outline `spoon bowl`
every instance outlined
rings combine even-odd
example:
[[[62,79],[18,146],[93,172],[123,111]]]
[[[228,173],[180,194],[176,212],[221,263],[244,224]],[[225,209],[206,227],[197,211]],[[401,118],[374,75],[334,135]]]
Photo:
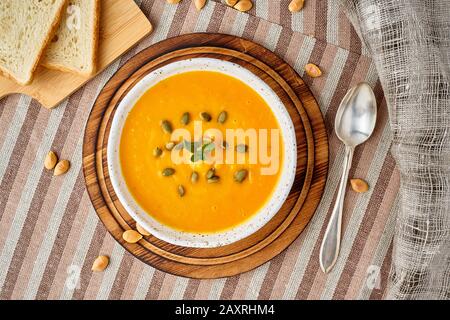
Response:
[[[348,91],[341,103],[336,115],[335,122],[335,130],[338,137],[344,144],[351,147],[355,147],[364,142],[370,137],[375,127],[377,112],[376,100],[372,88],[366,83],[361,83]]]

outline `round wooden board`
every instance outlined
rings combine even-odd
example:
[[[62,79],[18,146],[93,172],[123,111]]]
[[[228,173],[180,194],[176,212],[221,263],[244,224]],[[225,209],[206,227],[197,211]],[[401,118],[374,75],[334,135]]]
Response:
[[[324,190],[328,167],[328,142],[323,120],[319,107],[310,91],[298,74],[286,63],[272,52],[253,42],[229,35],[197,33],[180,36],[163,41],[148,48],[129,60],[109,81],[100,93],[94,105],[86,126],[83,149],[83,168],[87,190],[97,213],[111,235],[136,257],[160,270],[182,276],[196,278],[216,278],[230,276],[248,271],[268,261],[285,249],[297,238],[310,220],[318,205]],[[191,248],[176,246],[163,241],[152,236],[146,237],[136,244],[128,244],[121,238],[124,230],[135,229],[135,223],[118,200],[112,187],[107,168],[106,151],[111,124],[117,106],[132,86],[150,72],[172,62],[197,57],[207,57],[225,60],[242,65],[261,78],[271,87],[284,103],[294,123],[297,141],[297,168],[294,184],[286,201],[274,218],[256,233],[238,242],[218,248]]]

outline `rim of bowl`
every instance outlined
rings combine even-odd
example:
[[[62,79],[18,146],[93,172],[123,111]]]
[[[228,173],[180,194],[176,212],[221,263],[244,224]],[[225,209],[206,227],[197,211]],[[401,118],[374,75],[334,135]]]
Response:
[[[157,238],[172,244],[186,247],[205,248],[211,248],[223,246],[239,241],[256,232],[274,217],[285,201],[291,190],[295,177],[297,161],[297,151],[296,138],[294,126],[287,110],[279,97],[264,81],[247,69],[234,63],[213,58],[193,58],[168,64],[151,72],[133,86],[119,104],[116,110],[110,132],[107,150],[108,169],[113,188],[120,202],[135,221]],[[134,107],[138,100],[152,87],[161,81],[175,75],[191,71],[213,71],[223,73],[236,79],[248,85],[260,95],[269,106],[278,122],[282,135],[282,139],[284,146],[283,163],[280,176],[269,200],[251,217],[235,227],[214,233],[194,233],[177,230],[159,222],[143,209],[130,193],[122,173],[119,150],[120,143],[123,127],[129,113]]]

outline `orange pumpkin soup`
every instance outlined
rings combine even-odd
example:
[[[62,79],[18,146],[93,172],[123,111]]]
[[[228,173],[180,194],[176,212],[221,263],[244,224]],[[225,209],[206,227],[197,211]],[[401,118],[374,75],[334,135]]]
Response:
[[[223,231],[241,224],[250,218],[262,208],[270,198],[276,186],[281,173],[283,148],[281,133],[276,139],[269,135],[266,154],[274,151],[270,148],[275,144],[279,145],[276,156],[279,162],[278,170],[272,174],[263,174],[262,169],[266,164],[250,161],[252,144],[245,145],[226,140],[226,129],[255,129],[280,130],[279,125],[272,111],[263,98],[249,86],[237,79],[218,72],[204,71],[194,71],[180,74],[167,78],[149,89],[139,100],[128,115],[122,132],[120,146],[120,160],[124,179],[133,197],[146,212],[161,223],[174,229],[195,233],[211,233]],[[234,154],[240,161],[207,161],[205,154],[208,149],[213,155],[218,149],[209,148],[212,142],[218,145],[218,140],[213,137],[202,136],[204,141],[194,147],[195,139],[173,141],[173,132],[178,129],[185,129],[194,137],[195,125],[201,123],[204,134],[208,129],[216,129],[224,134],[220,144],[227,153]],[[189,149],[187,160],[181,163],[174,163],[172,153],[180,151],[179,146]],[[193,155],[199,150],[203,150],[199,158]]]

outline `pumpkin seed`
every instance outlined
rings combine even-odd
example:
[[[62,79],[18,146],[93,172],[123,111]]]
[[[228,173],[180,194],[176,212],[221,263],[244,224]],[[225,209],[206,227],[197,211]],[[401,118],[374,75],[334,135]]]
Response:
[[[161,148],[157,147],[153,150],[153,156],[155,157],[159,157],[161,156],[163,152]]]
[[[165,146],[166,150],[170,151],[175,147],[175,143],[173,142],[168,142]]]
[[[248,171],[246,169],[242,169],[236,172],[235,172],[234,176],[234,180],[239,183],[242,183],[246,178],[248,174]]]
[[[171,123],[169,121],[165,120],[163,120],[161,124],[161,125],[163,132],[168,133],[166,134],[171,134],[173,130],[172,127]]]
[[[220,181],[220,177],[218,176],[212,176],[211,178],[207,179],[207,182],[210,184],[214,183],[218,183]]]
[[[303,8],[304,4],[304,0],[292,0],[288,7],[290,12],[295,13],[293,12],[298,12]]]
[[[194,0],[194,3],[198,11],[200,11],[206,4],[206,0]]]
[[[136,243],[144,237],[141,234],[134,230],[127,230],[122,234],[122,238],[128,243],[132,243],[132,244]]]
[[[172,176],[175,172],[175,169],[171,168],[166,168],[162,171],[162,175],[166,177]]]
[[[225,3],[229,6],[233,7],[239,0],[225,0]]]
[[[215,169],[213,168],[212,168],[208,170],[206,174],[206,178],[208,179],[212,179],[210,178],[214,177],[215,173]]]
[[[151,234],[145,229],[140,225],[137,222],[136,225],[136,230],[141,234],[144,236],[150,236]]]
[[[190,116],[189,112],[185,112],[185,114],[184,112],[181,118],[181,122],[184,126],[185,125],[189,124],[190,120]]]
[[[228,117],[228,113],[226,111],[222,111],[219,115],[217,121],[219,122],[217,123],[223,124],[225,123]]]
[[[362,179],[358,179],[354,178],[356,179],[350,179],[350,182],[353,190],[359,193],[363,193],[368,191],[369,190],[369,186],[367,182]]]
[[[238,11],[245,12],[249,11],[253,6],[253,4],[251,0],[241,0],[235,4],[233,8],[237,9]]]
[[[183,197],[185,194],[185,188],[181,185],[179,185],[177,191],[178,189],[178,193],[180,197]]]
[[[240,144],[236,146],[236,151],[239,153],[246,153],[248,150],[248,146],[244,144]]]
[[[54,176],[59,176],[65,174],[70,168],[70,162],[67,160],[62,160],[58,162],[54,169]]]
[[[194,171],[191,175],[191,182],[193,183],[197,183],[198,179],[199,179],[199,175],[198,173]]]
[[[309,63],[305,65],[305,71],[307,74],[308,75],[313,78],[320,77],[322,74],[322,72],[320,68],[316,65],[312,63]]]
[[[107,256],[101,255],[103,256],[98,256],[93,263],[91,270],[95,272],[100,272],[104,270],[105,270],[109,263],[109,257]]]
[[[48,170],[52,170],[56,166],[58,159],[57,155],[52,151],[49,151],[45,159],[44,164],[45,168]]]
[[[205,112],[201,112],[200,115],[201,120],[208,122],[210,122],[212,118],[212,117],[209,113]]]

